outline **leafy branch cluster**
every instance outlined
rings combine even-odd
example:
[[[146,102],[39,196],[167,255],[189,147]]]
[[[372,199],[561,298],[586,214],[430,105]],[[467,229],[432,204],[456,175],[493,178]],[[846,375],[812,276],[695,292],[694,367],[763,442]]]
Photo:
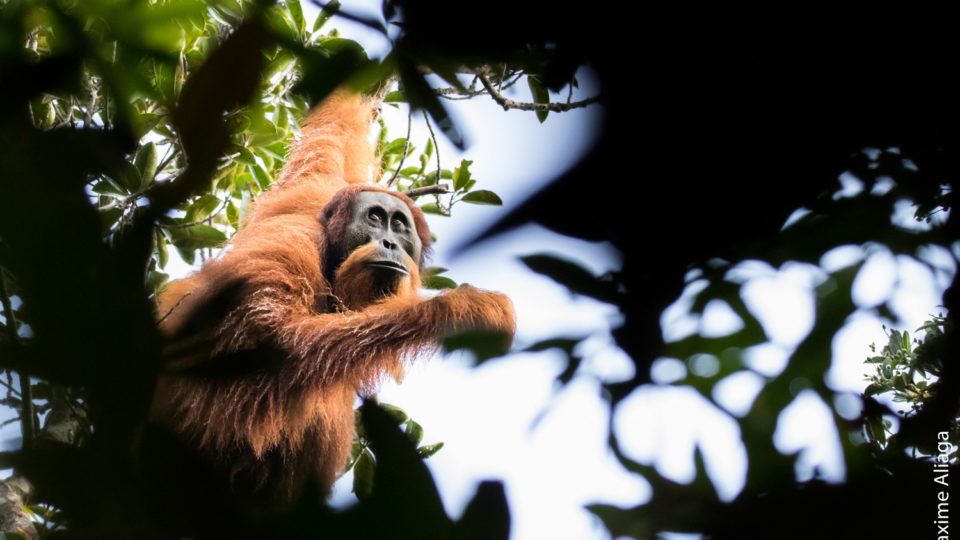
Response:
[[[124,324],[152,324],[149,304],[137,304],[140,291],[153,296],[167,281],[171,247],[188,265],[214,256],[241,226],[249,204],[276,179],[308,108],[340,85],[369,92],[392,81],[399,62],[396,57],[371,61],[360,45],[325,27],[340,6],[331,2],[309,28],[299,1],[270,2],[247,0],[143,0],[121,9],[111,2],[72,0],[0,1],[0,66],[9,82],[1,98],[17,112],[0,114],[0,137],[5,145],[3,186],[6,200],[45,201],[48,209],[85,240],[68,242],[67,252],[48,247],[50,256],[67,258],[71,264],[36,262],[46,254],[32,250],[23,258],[21,245],[41,245],[58,237],[48,221],[30,225],[37,216],[5,205],[0,230],[0,277],[3,283],[0,345],[7,394],[2,403],[15,414],[7,423],[20,423],[24,450],[0,454],[0,462],[21,472],[24,460],[42,460],[32,443],[46,437],[77,449],[84,446],[99,424],[101,437],[112,436],[101,424],[117,410],[140,410],[131,405],[102,409],[90,406],[117,389],[102,372],[64,370],[58,360],[38,364],[36,358],[61,358],[76,365],[122,365],[134,356],[150,366],[154,334],[105,323],[124,313]],[[424,110],[431,136],[419,156],[408,136],[388,141],[386,125],[381,131],[382,183],[407,192],[428,213],[448,215],[455,203],[502,204],[495,193],[477,189],[466,159],[455,168],[444,168],[438,154],[435,125],[448,137],[457,131],[431,93],[405,91],[426,82],[418,71],[408,69],[386,103]],[[109,344],[111,332],[127,336],[128,353],[116,343],[44,356],[31,353],[40,343],[33,334],[48,335],[50,307],[65,304],[93,313],[83,325],[62,320],[53,326]],[[457,286],[442,267],[421,272],[426,288]],[[37,263],[47,272],[70,267],[76,279],[60,283],[27,270]],[[42,498],[22,506],[52,519],[59,507]],[[117,394],[136,404],[146,389],[132,384]],[[419,424],[406,418],[403,428],[416,443],[423,434]],[[46,186],[50,182],[82,186],[83,203],[61,186]],[[441,443],[419,447],[421,459],[439,450]],[[97,241],[90,243],[83,224],[95,224]],[[361,456],[372,457],[370,441],[361,440]],[[84,308],[92,297],[106,303]],[[29,301],[40,293],[48,303]],[[32,184],[24,176],[33,174],[40,180]],[[72,294],[52,293],[65,288]]]
[[[869,357],[864,363],[874,366],[874,371],[866,377],[869,383],[863,393],[864,399],[871,399],[876,406],[864,419],[864,430],[867,442],[872,446],[876,455],[881,455],[888,446],[890,439],[897,436],[893,422],[883,416],[896,412],[898,417],[903,418],[917,415],[940,390],[939,380],[943,369],[941,351],[948,321],[944,315],[940,313],[915,331],[923,337],[912,337],[906,330],[884,328],[888,336],[888,342],[877,355]],[[960,417],[956,417],[949,426],[943,426],[949,433],[949,441],[953,445],[950,461],[955,461],[960,443]],[[886,397],[894,402],[909,405],[909,410],[888,411],[882,408],[875,401],[877,397]],[[919,455],[932,455],[932,448],[925,448]],[[876,345],[871,343],[871,351],[876,352]],[[913,453],[917,456],[919,448],[913,447]]]
[[[373,492],[376,463],[376,459],[372,450],[372,444],[363,425],[362,416],[357,409],[355,423],[356,427],[353,444],[344,474],[353,470],[352,491],[361,500],[367,499]],[[421,445],[424,432],[422,426],[411,418],[401,408],[387,404],[381,404],[382,408],[389,414],[391,419],[400,427],[412,445],[416,448],[418,456],[422,459],[429,458],[438,452],[444,446],[443,442]]]
[[[307,64],[313,56],[347,55],[362,63],[369,62],[357,43],[340,38],[336,29],[324,32],[322,28],[339,7],[330,4],[308,31],[298,0],[278,4],[267,12],[271,27],[285,42],[262,50],[264,67],[254,103],[226,112],[230,138],[226,154],[219,159],[209,187],[177,204],[158,221],[153,238],[154,255],[149,262],[147,284],[154,291],[167,281],[168,248],[173,247],[187,264],[211,257],[241,225],[246,208],[277,176],[311,102],[303,80],[312,78]],[[120,11],[85,11],[80,3],[68,7],[72,15],[92,19],[102,31],[96,38],[105,42],[106,55],[99,60],[116,64],[125,60],[138,68],[124,73],[125,85],[135,90],[125,113],[132,119],[139,145],[116,169],[90,179],[89,194],[99,211],[104,237],[109,241],[131,223],[138,208],[149,202],[145,195],[156,183],[174,182],[188,165],[171,112],[180,98],[185,82],[255,8],[255,2],[213,2],[208,8],[199,3],[159,2],[140,12],[141,23],[159,27],[158,32],[169,41],[161,48],[150,42],[138,43],[134,51],[116,47],[117,33],[129,38],[129,22]],[[456,202],[502,205],[498,195],[486,190],[475,190],[466,159],[454,170],[441,168],[438,154],[434,170],[426,164],[435,153],[436,141],[433,131],[423,152],[416,158],[420,167],[403,167],[407,157],[413,156],[415,149],[406,136],[386,142],[387,128],[382,126],[380,150],[385,173],[392,175],[382,181],[417,198],[432,194],[433,202],[423,204],[424,212],[447,216]],[[108,86],[93,69],[85,69],[81,78],[85,101],[72,94],[45,93],[30,104],[34,123],[38,128],[73,127],[114,129],[118,110]],[[26,47],[39,58],[55,54],[57,30],[52,12],[39,8],[39,18]],[[400,90],[392,92],[385,101],[394,106],[407,100]],[[128,57],[137,53],[145,54],[143,59]]]

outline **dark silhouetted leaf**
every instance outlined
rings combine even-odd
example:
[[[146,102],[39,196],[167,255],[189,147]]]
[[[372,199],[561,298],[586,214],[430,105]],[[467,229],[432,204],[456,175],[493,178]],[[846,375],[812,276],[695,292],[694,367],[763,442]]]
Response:
[[[490,359],[505,355],[509,350],[510,340],[508,336],[498,332],[482,332],[463,333],[447,338],[443,342],[443,349],[448,352],[458,350],[467,350],[472,352],[478,365]]]
[[[534,272],[544,275],[565,286],[575,293],[593,297],[601,301],[614,302],[619,298],[613,285],[594,276],[587,270],[578,264],[555,256],[543,254],[521,257],[521,261]]]

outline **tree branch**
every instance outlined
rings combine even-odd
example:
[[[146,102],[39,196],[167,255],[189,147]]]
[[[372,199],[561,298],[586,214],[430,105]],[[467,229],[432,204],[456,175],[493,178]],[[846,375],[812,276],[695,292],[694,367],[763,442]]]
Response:
[[[424,109],[422,113],[430,134],[437,160],[437,166],[435,180],[439,186],[442,171],[441,166],[439,146],[428,115],[426,110]],[[444,209],[439,198],[439,193],[435,193],[436,199],[436,204],[441,213],[449,216],[450,207]]]
[[[387,187],[391,187],[395,183],[400,171],[407,156],[409,148],[409,141],[411,133],[413,108],[410,107],[408,115],[408,119],[407,132],[402,155],[394,173],[387,183]]]
[[[21,398],[21,425],[23,441],[23,448],[31,448],[36,436],[36,429],[35,416],[32,398],[32,387],[28,375],[18,372]],[[6,328],[12,343],[20,343],[17,319],[10,300],[5,277],[0,270],[0,300],[2,304],[6,321]]]
[[[489,95],[505,110],[513,109],[531,111],[540,111],[563,112],[578,108],[583,108],[600,101],[599,95],[581,101],[568,103],[550,102],[552,103],[538,103],[520,102],[514,101],[504,97],[495,89],[490,81],[484,73],[477,73],[477,76]]]
[[[449,193],[449,191],[445,185],[441,184],[436,184],[434,185],[411,189],[401,192],[412,198],[427,195],[436,195]]]

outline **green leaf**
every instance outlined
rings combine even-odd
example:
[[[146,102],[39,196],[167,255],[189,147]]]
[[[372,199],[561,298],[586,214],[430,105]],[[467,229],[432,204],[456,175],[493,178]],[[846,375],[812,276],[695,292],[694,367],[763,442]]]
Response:
[[[470,160],[462,160],[459,167],[456,168],[453,173],[453,185],[454,191],[462,191],[464,188],[471,179],[471,174],[468,167],[474,162]]]
[[[477,364],[505,355],[509,351],[510,341],[510,336],[500,332],[492,331],[475,331],[462,333],[446,338],[443,342],[443,350],[447,352],[458,350],[469,350],[474,354]]]
[[[239,229],[239,212],[232,200],[228,202],[226,209],[226,213],[227,219],[231,226],[235,228],[235,229]]]
[[[248,167],[253,176],[256,180],[259,186],[263,189],[267,189],[270,185],[272,183],[272,179],[269,173],[266,172],[261,166],[257,165],[258,166]]]
[[[169,256],[166,248],[167,240],[160,228],[155,228],[154,230],[156,250],[158,263],[159,268],[164,269],[167,263]]]
[[[383,403],[379,403],[380,407],[384,409],[395,420],[398,425],[408,421],[408,416],[403,409],[393,405]]]
[[[426,159],[428,159],[433,155],[434,149],[433,139],[427,139],[427,140],[422,156],[426,156]]]
[[[126,195],[125,190],[119,186],[116,182],[108,177],[102,177],[102,179],[91,187],[93,192],[103,195],[117,195],[121,196]]]
[[[155,144],[152,141],[139,148],[134,160],[134,165],[137,169],[139,173],[139,181],[136,189],[141,189],[149,184],[155,177],[158,164],[158,155]]]
[[[426,174],[422,180],[419,183],[420,186],[426,186],[435,185],[437,182],[437,171],[433,170]]]
[[[528,76],[527,79],[528,85],[535,103],[542,104],[549,104],[549,92],[540,82],[535,76]],[[537,111],[536,113],[538,120],[542,123],[545,121],[548,115],[549,111]]]
[[[392,91],[385,96],[383,101],[389,103],[404,103],[407,101],[405,95],[400,91]]]
[[[235,161],[249,166],[256,166],[257,164],[254,155],[250,149],[246,148],[238,148],[239,155],[235,157]]]
[[[425,289],[452,289],[457,287],[458,285],[455,281],[447,277],[435,275],[431,276],[422,277],[422,284]]]
[[[190,223],[202,220],[206,218],[219,207],[222,202],[220,198],[211,194],[204,194],[193,202],[188,209],[184,218],[185,223]]]
[[[134,135],[138,140],[156,128],[163,118],[162,115],[146,113],[137,115],[133,118],[134,126]]]
[[[423,435],[423,429],[421,425],[411,419],[405,423],[405,432],[409,439],[410,439],[414,446],[418,445],[422,439]]]
[[[286,0],[286,5],[293,21],[300,33],[305,32],[306,25],[302,9],[299,0]]]
[[[320,13],[315,20],[313,27],[313,32],[317,31],[339,10],[341,3],[337,0],[332,0],[325,5]]]
[[[421,459],[426,459],[432,456],[444,447],[444,442],[439,442],[434,444],[421,446],[417,450],[418,454]]]
[[[421,206],[421,210],[426,214],[439,215],[444,215],[440,210],[438,205],[435,203],[428,203]]]
[[[397,138],[383,145],[380,150],[381,154],[385,156],[389,154],[402,154],[406,143],[406,139],[401,138]],[[412,144],[410,148],[412,151]]]
[[[211,226],[203,224],[198,224],[187,227],[177,228],[168,228],[166,231],[173,244],[181,251],[192,251],[197,249],[218,247],[225,242],[227,238],[223,232]]]
[[[357,459],[354,468],[353,493],[361,500],[365,499],[371,495],[373,490],[375,470],[376,465],[372,454],[368,449],[364,449]]]
[[[257,183],[252,175],[248,172],[244,172],[236,176],[234,181],[235,189],[239,191],[246,190],[249,185],[257,185]]]
[[[499,206],[503,205],[502,201],[498,195],[491,191],[485,190],[476,190],[478,191],[473,191],[465,195],[461,200],[468,203],[482,205],[492,205]]]
[[[126,195],[138,190],[140,183],[140,172],[135,165],[126,161],[122,161],[118,166],[107,173],[107,175],[102,178],[109,182],[117,194]]]
[[[280,105],[274,117],[275,118],[274,122],[278,130],[283,134],[283,138],[286,139],[289,133],[290,123],[290,116],[288,108],[286,106]],[[278,157],[282,156],[284,154],[276,155],[272,147],[274,145],[269,145],[265,150]]]
[[[262,13],[262,19],[272,31],[277,36],[284,40],[299,41],[299,29],[289,13],[275,9],[267,10]]]
[[[296,58],[291,52],[285,51],[280,51],[270,64],[265,69],[263,75],[263,79],[267,81],[271,80],[278,74],[286,70],[295,60]],[[282,104],[280,109],[283,109]]]

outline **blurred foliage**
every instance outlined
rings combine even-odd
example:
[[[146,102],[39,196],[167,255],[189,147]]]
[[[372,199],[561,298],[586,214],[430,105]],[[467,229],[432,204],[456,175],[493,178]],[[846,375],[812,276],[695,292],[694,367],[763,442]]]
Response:
[[[718,23],[666,25],[665,18],[627,6],[594,9],[529,0],[495,9],[476,3],[388,0],[381,20],[356,17],[332,2],[312,25],[297,1],[0,0],[0,297],[3,301],[0,353],[6,404],[16,410],[23,434],[22,449],[0,454],[0,461],[34,484],[30,505],[47,537],[182,537],[507,538],[510,516],[502,484],[483,483],[459,520],[448,517],[422,459],[440,447],[420,444],[423,430],[402,411],[365,404],[352,462],[359,505],[336,513],[311,496],[277,520],[261,523],[184,492],[158,492],[138,467],[137,456],[161,350],[151,296],[166,282],[171,247],[188,263],[209,258],[242,224],[246,207],[275,178],[306,109],[340,85],[369,90],[396,76],[402,89],[387,95],[385,107],[405,102],[427,116],[432,136],[423,142],[381,134],[383,183],[416,194],[425,212],[446,215],[456,203],[501,204],[498,195],[478,188],[468,160],[444,169],[437,148],[437,132],[459,146],[464,139],[443,101],[487,95],[506,109],[525,109],[548,123],[552,114],[596,102],[570,99],[582,67],[596,79],[606,115],[595,146],[576,165],[485,233],[489,235],[531,221],[579,239],[607,241],[623,254],[623,267],[598,277],[579,263],[540,253],[523,258],[527,266],[578,293],[619,307],[623,320],[612,336],[636,367],[632,378],[602,384],[611,410],[650,380],[650,367],[657,358],[675,358],[689,368],[673,385],[691,387],[722,410],[713,390],[727,377],[753,371],[745,355],[771,337],[742,299],[744,263],[762,261],[770,270],[800,264],[815,276],[816,321],[777,375],[762,374],[765,383],[746,414],[734,416],[750,463],[744,488],[731,500],[720,500],[696,448],[694,481],[679,484],[627,456],[612,430],[609,445],[622,466],[651,483],[652,500],[632,508],[590,506],[612,535],[649,539],[664,531],[694,532],[714,538],[911,537],[929,525],[935,503],[927,458],[939,432],[956,426],[960,388],[954,330],[955,285],[944,295],[945,317],[929,328],[921,348],[893,331],[875,380],[856,419],[841,415],[823,375],[831,365],[832,341],[851,315],[862,309],[897,322],[888,300],[875,306],[856,306],[850,294],[862,264],[827,269],[822,257],[836,246],[886,249],[939,271],[923,250],[957,248],[956,220],[950,218],[960,155],[960,88],[952,74],[955,45],[932,29],[925,40],[912,40],[857,20],[816,44],[778,28],[742,32]],[[797,479],[797,455],[782,455],[772,442],[780,414],[803,391],[813,391],[833,412],[847,469],[844,483]],[[663,311],[688,287],[697,287],[689,313],[700,317],[711,302],[725,303],[743,324],[728,336],[693,334],[665,343],[660,323]],[[337,16],[351,17],[390,38],[390,52],[378,60],[324,25]],[[563,336],[530,345],[526,351],[561,350],[568,359],[559,387],[582,371],[581,339]],[[895,412],[874,398],[885,391],[917,404],[892,436],[881,421]],[[489,336],[463,336],[445,346],[476,350],[479,362],[503,353]],[[503,93],[525,80],[532,102],[510,102]],[[430,288],[456,285],[435,267],[422,276]],[[892,218],[903,204],[914,205],[920,227]],[[846,172],[862,185],[854,195],[838,190],[837,178]],[[866,519],[895,500],[899,519]],[[910,369],[937,378],[922,388]]]

